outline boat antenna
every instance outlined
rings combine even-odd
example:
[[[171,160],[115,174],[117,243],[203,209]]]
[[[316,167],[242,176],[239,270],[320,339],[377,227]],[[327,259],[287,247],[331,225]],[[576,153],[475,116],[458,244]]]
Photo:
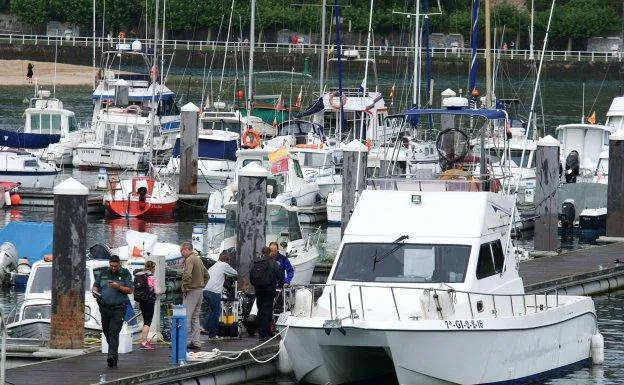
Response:
[[[58,47],[58,39],[56,39],[55,42],[55,49],[54,68],[53,87],[53,98],[55,98],[56,82],[57,71],[57,67]]]
[[[367,94],[367,84],[368,70],[370,58],[371,37],[372,33],[372,26],[373,4],[374,0],[370,0],[370,6],[367,38],[366,53],[366,57],[364,71],[364,78],[362,82],[362,94],[365,98]],[[360,192],[360,189],[364,187],[360,185],[361,161],[362,151],[358,151],[358,158],[356,175],[355,198],[354,203],[357,203]],[[360,143],[364,138],[364,122],[367,118],[365,113],[360,121],[359,139]],[[376,110],[374,106],[375,101],[373,99],[373,114]],[[341,113],[343,107],[341,102]],[[372,119],[377,118],[373,116]]]

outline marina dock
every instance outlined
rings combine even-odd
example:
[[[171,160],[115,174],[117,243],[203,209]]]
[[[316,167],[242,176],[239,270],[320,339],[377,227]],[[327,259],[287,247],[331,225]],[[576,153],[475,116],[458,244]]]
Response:
[[[39,385],[57,385],[113,384],[117,385],[136,384],[162,384],[183,383],[230,384],[250,381],[276,374],[276,359],[266,363],[257,363],[273,356],[278,352],[277,338],[252,352],[254,359],[247,352],[234,359],[238,352],[247,349],[251,349],[259,344],[257,338],[236,338],[217,341],[204,341],[204,351],[197,356],[213,353],[212,349],[218,349],[223,353],[215,359],[190,362],[184,365],[174,365],[170,363],[170,346],[156,343],[154,351],[138,351],[138,345],[133,345],[133,351],[119,356],[118,368],[107,368],[106,354],[101,353],[99,346],[87,349],[86,354],[40,362],[35,364],[6,369],[6,382],[15,385],[32,385],[35,378]]]

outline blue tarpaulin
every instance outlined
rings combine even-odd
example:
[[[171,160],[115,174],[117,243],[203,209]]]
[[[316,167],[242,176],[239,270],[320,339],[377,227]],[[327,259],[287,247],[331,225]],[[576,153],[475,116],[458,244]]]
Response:
[[[19,258],[24,258],[28,259],[30,265],[37,261],[42,259],[45,254],[52,254],[53,227],[52,223],[38,222],[26,222],[14,221],[8,223],[5,227],[0,230],[0,244],[4,242],[10,242],[16,247]]]
[[[60,141],[60,135],[30,133],[18,132],[5,129],[0,129],[0,146],[18,148],[39,149],[48,147],[49,145]]]

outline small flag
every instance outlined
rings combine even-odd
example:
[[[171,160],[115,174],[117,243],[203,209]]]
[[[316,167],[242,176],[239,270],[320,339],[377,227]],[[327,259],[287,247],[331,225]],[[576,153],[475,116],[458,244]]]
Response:
[[[365,88],[365,80],[363,79],[359,87],[359,91],[362,92],[364,92]]]
[[[285,147],[281,147],[276,150],[268,154],[268,159],[270,163],[275,163],[284,159],[288,159],[288,153]]]
[[[389,96],[390,96],[390,105],[392,106],[394,102],[394,98],[396,87],[394,83],[391,88]]]
[[[282,105],[282,95],[280,94],[276,102],[275,107],[277,109],[279,109]]]
[[[596,124],[596,120],[595,111],[593,111],[587,118],[587,122],[590,124]]]
[[[302,86],[298,95],[295,102],[295,106],[297,109],[301,109],[302,103]]]

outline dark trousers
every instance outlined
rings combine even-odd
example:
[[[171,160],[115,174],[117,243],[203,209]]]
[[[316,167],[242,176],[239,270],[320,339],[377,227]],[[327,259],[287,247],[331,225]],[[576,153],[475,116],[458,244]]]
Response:
[[[219,322],[219,318],[221,314],[221,294],[215,293],[211,291],[207,290],[203,290],[203,299],[207,306],[206,309],[206,313],[204,319],[202,323],[202,327],[207,331],[210,338],[218,336]]]
[[[100,303],[99,309],[100,307],[102,329],[108,344],[108,357],[112,357],[116,361],[118,357],[119,335],[122,329],[125,310],[125,305],[115,306],[108,306]]]
[[[258,311],[257,319],[258,317],[258,330],[260,338],[267,338],[269,335],[269,331],[270,325],[272,321],[273,311],[273,306],[275,295],[276,294],[275,289],[264,289],[255,291]]]

